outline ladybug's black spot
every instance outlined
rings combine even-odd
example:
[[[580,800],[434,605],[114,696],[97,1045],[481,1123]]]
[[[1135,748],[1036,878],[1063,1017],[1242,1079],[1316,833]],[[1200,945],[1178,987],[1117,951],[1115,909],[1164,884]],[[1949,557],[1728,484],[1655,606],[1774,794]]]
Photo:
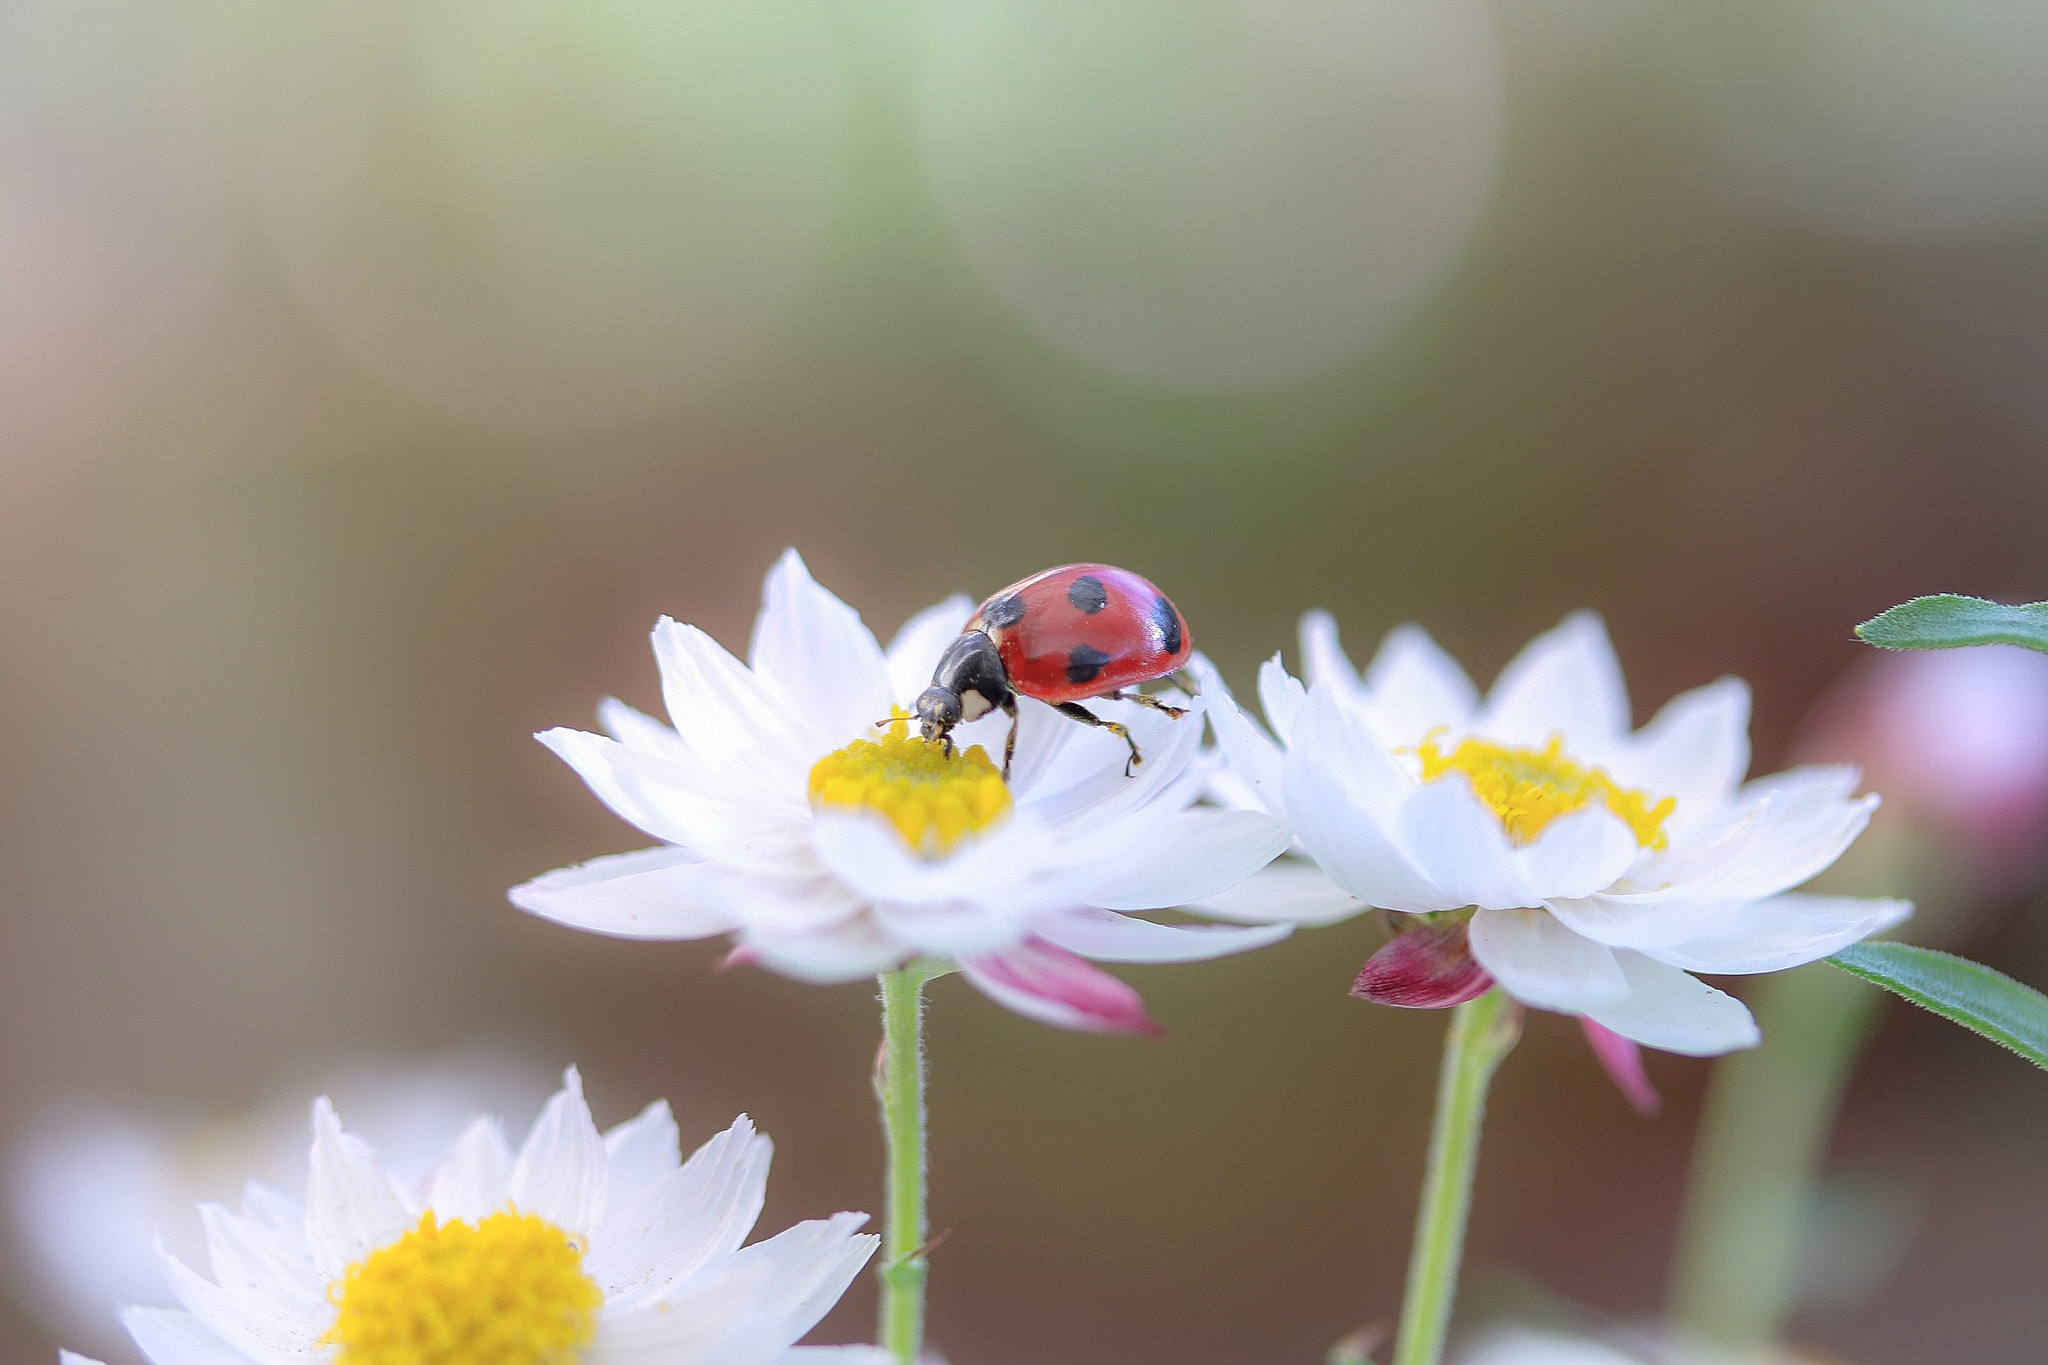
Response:
[[[1000,629],[1011,627],[1021,621],[1025,614],[1025,605],[1021,598],[1013,594],[1006,594],[992,599],[985,603],[980,612],[981,620],[985,626]]]
[[[1110,656],[1102,651],[1086,645],[1076,646],[1070,653],[1066,673],[1069,684],[1079,685],[1093,681],[1110,660]]]
[[[1162,595],[1155,599],[1152,612],[1153,621],[1160,634],[1160,650],[1169,655],[1178,654],[1183,646],[1183,637],[1179,614],[1171,602]]]
[[[1070,605],[1085,614],[1092,615],[1106,608],[1108,598],[1106,588],[1100,579],[1093,575],[1086,575],[1071,583],[1067,594]]]

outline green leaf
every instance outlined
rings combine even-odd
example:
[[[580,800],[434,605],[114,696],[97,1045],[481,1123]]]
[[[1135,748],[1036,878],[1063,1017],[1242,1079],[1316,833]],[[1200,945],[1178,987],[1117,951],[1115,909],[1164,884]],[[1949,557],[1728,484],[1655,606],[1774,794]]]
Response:
[[[1855,944],[1826,959],[1833,965],[1873,983],[2009,1049],[2048,1070],[2048,996],[1981,964],[1950,954],[1900,943],[1879,941]]]
[[[2048,652],[2048,601],[2012,606],[1954,593],[1919,597],[1890,609],[1856,627],[1856,634],[1869,644],[1888,649],[1939,649],[1992,644],[2007,644]]]

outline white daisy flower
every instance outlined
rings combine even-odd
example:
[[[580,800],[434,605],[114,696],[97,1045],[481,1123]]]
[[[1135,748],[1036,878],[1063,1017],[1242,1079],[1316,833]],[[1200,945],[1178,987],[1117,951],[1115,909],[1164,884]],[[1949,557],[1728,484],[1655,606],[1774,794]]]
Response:
[[[1816,1358],[1784,1348],[1728,1353],[1660,1331],[1617,1331],[1603,1338],[1517,1325],[1488,1328],[1467,1342],[1455,1357],[1456,1365],[1822,1365]]]
[[[1897,923],[1911,913],[1908,902],[1791,893],[1835,860],[1863,828],[1878,798],[1854,795],[1859,776],[1852,766],[1810,766],[1747,782],[1749,689],[1731,677],[1681,695],[1635,732],[1620,668],[1598,616],[1579,612],[1523,649],[1483,700],[1462,669],[1418,627],[1394,630],[1362,677],[1340,648],[1331,617],[1313,612],[1301,626],[1309,688],[1271,660],[1261,670],[1258,689],[1277,744],[1228,705],[1209,709],[1235,788],[1252,807],[1287,819],[1313,867],[1286,863],[1200,909],[1239,922],[1327,923],[1372,906],[1422,917],[1368,965],[1358,992],[1391,1003],[1448,1006],[1497,984],[1522,1003],[1586,1018],[1628,1041],[1703,1056],[1755,1045],[1758,1032],[1745,1006],[1690,974],[1757,974],[1801,965]],[[1204,691],[1223,690],[1210,672]]]
[[[135,1111],[77,1104],[47,1112],[32,1123],[9,1157],[7,1203],[25,1274],[19,1299],[58,1338],[134,1360],[116,1316],[123,1305],[172,1303],[155,1246],[189,1259],[205,1254],[206,1237],[197,1205],[235,1197],[249,1178],[277,1188],[303,1188],[308,1173],[304,1095],[323,1090],[349,1113],[356,1130],[373,1141],[385,1166],[410,1189],[426,1179],[476,1113],[495,1112],[525,1125],[552,1086],[546,1071],[515,1056],[487,1047],[467,1049],[424,1064],[361,1063],[328,1074],[321,1085],[297,1084],[243,1112],[206,1114]]]
[[[675,1122],[661,1101],[603,1135],[594,1127],[573,1069],[515,1153],[494,1118],[477,1118],[418,1192],[397,1180],[367,1142],[345,1131],[327,1099],[315,1101],[309,1176],[304,1204],[252,1181],[236,1214],[219,1205],[204,1205],[211,1279],[165,1252],[162,1262],[182,1309],[130,1308],[122,1319],[146,1358],[160,1365],[668,1365],[886,1365],[873,1348],[793,1348],[829,1310],[872,1254],[877,1238],[857,1232],[866,1215],[844,1212],[741,1247],[761,1208],[772,1145],[743,1117],[682,1162]]]
[[[920,959],[951,960],[981,992],[1022,1014],[1065,1027],[1104,1032],[1152,1032],[1136,992],[1084,960],[1184,963],[1275,942],[1291,926],[1189,927],[1137,919],[1126,912],[1177,906],[1231,888],[1287,847],[1286,824],[1263,811],[1202,809],[1201,725],[1117,702],[1145,760],[1127,777],[1125,744],[1024,697],[1014,766],[1007,785],[987,753],[1000,748],[1008,721],[998,713],[955,730],[952,756],[897,725],[878,730],[877,719],[905,713],[974,609],[957,596],[912,617],[885,652],[854,610],[814,582],[793,550],[771,570],[746,665],[699,629],[663,618],[652,634],[670,725],[609,699],[599,708],[605,736],[561,728],[539,735],[614,812],[663,844],[549,873],[509,893],[521,908],[579,929],[633,938],[734,937],[737,956],[807,982],[848,982]]]

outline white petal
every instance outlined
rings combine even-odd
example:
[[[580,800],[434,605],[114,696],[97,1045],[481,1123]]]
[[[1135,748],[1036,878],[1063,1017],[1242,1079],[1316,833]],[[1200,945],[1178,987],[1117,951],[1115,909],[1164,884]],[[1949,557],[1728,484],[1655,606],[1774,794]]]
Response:
[[[535,737],[571,767],[607,809],[646,833],[667,843],[697,848],[715,843],[729,822],[723,802],[695,788],[701,779],[675,763],[625,746],[610,738],[564,727],[539,733]]]
[[[59,1348],[59,1365],[106,1365],[104,1362],[67,1349]],[[876,1365],[888,1365],[886,1356],[876,1357]],[[820,1348],[828,1350],[834,1350],[839,1348]]]
[[[755,674],[773,684],[826,752],[865,732],[878,719],[887,716],[894,697],[881,649],[855,610],[813,580],[796,550],[786,550],[766,578],[762,608],[755,624],[749,655]]]
[[[737,1252],[678,1285],[672,1295],[624,1308],[608,1303],[585,1365],[762,1365],[790,1358],[787,1347],[827,1312],[871,1255],[879,1239],[851,1231],[866,1220],[862,1214],[839,1214],[832,1219],[798,1225],[775,1237]]]
[[[1261,947],[1287,937],[1293,926],[1281,924],[1244,928],[1202,927],[1163,924],[1099,909],[1075,908],[1036,917],[1031,928],[1043,939],[1076,954],[1100,961],[1132,963],[1160,963],[1204,961]]]
[[[244,1183],[240,1208],[243,1217],[276,1230],[288,1232],[303,1240],[305,1232],[305,1209],[302,1203],[258,1181],[251,1180]]]
[[[1676,969],[1627,950],[1614,954],[1630,990],[1624,998],[1581,1011],[1597,1023],[1644,1046],[1687,1055],[1710,1056],[1757,1045],[1761,1037],[1746,1007],[1739,1001]]]
[[[507,897],[519,908],[573,928],[619,937],[639,939],[696,939],[734,930],[741,920],[721,903],[716,893],[720,869],[692,850],[665,846],[605,857],[550,872],[510,890]]]
[[[486,1114],[473,1119],[458,1138],[449,1157],[431,1176],[428,1203],[440,1220],[462,1219],[473,1223],[506,1207],[514,1159],[498,1119]]]
[[[1207,698],[1195,697],[1183,702],[1190,714],[1177,719],[1130,702],[1090,701],[1089,708],[1101,717],[1125,724],[1142,750],[1143,762],[1127,775],[1128,748],[1110,732],[1084,726],[1048,710],[1050,722],[1071,732],[1060,766],[1035,780],[1028,788],[1013,781],[1012,792],[1018,806],[1055,825],[1082,823],[1093,827],[1153,804],[1190,805],[1199,795],[1202,778],[1198,763]]]
[[[339,1278],[347,1266],[404,1235],[418,1220],[419,1211],[401,1185],[384,1169],[367,1142],[342,1130],[331,1103],[322,1095],[313,1104],[313,1142],[310,1156],[306,1223],[307,1241],[315,1267],[323,1282]]]
[[[762,1310],[761,1301],[771,1290],[772,1266],[760,1261],[742,1262],[729,1258],[707,1271],[668,1287],[667,1294],[639,1296],[630,1303],[608,1302],[601,1311],[596,1336],[582,1355],[582,1365],[756,1365],[787,1344],[773,1315]]]
[[[1649,950],[1648,955],[1682,970],[1718,974],[1747,974],[1776,971],[1811,962],[1904,921],[1913,912],[1911,901],[1789,893],[1741,906],[1700,937]]]
[[[1299,623],[1298,638],[1302,656],[1305,679],[1311,688],[1323,684],[1347,699],[1356,699],[1362,691],[1360,673],[1342,647],[1336,621],[1328,611],[1317,609],[1304,614]]]
[[[1375,731],[1385,744],[1415,744],[1432,730],[1442,726],[1461,733],[1467,729],[1480,699],[1476,688],[1462,668],[1420,626],[1402,624],[1387,635],[1365,675],[1364,684],[1370,698],[1368,712]]]
[[[1880,801],[1873,793],[1857,800],[1801,808],[1788,803],[1765,812],[1756,840],[1740,860],[1732,863],[1710,882],[1713,896],[1734,900],[1761,899],[1802,884],[1830,866],[1862,832]]]
[[[608,1299],[661,1296],[708,1265],[738,1248],[760,1215],[773,1151],[773,1144],[744,1115],[696,1151],[682,1166],[659,1178],[639,1202],[620,1209],[597,1240],[589,1266],[590,1273],[606,1290]]]
[[[1175,907],[1239,884],[1287,849],[1292,839],[1286,824],[1260,812],[1194,809],[1132,819],[1123,826],[1102,830],[1099,838],[1087,841],[1084,870],[1064,883],[1080,901],[1113,910],[1139,910]]]
[[[1027,910],[1022,901],[1013,906],[996,907],[966,902],[905,904],[886,902],[875,905],[872,915],[891,938],[907,946],[913,956],[944,958],[1001,951],[1024,938]]]
[[[876,812],[827,809],[814,820],[810,837],[821,863],[864,902],[940,903],[997,896],[1046,863],[1051,845],[1046,830],[1030,813],[1017,813],[978,836],[969,836],[949,854],[927,859],[912,850],[892,823]]]
[[[1284,669],[1277,653],[1261,665],[1258,677],[1260,703],[1272,732],[1285,744],[1292,733],[1300,709],[1306,698],[1306,692],[1302,684]]]
[[[1474,957],[1515,998],[1527,1004],[1573,1014],[1592,1014],[1595,1006],[1612,1003],[1627,995],[1630,988],[1611,949],[1575,934],[1545,911],[1532,909],[1480,910],[1470,921],[1469,942]]]
[[[1676,807],[1665,826],[1674,837],[1724,806],[1747,771],[1750,755],[1748,733],[1751,705],[1749,686],[1739,678],[1729,677],[1675,696],[1646,726],[1615,753],[1610,771],[1621,784],[1676,798]]]
[[[1610,1348],[1588,1338],[1510,1326],[1489,1329],[1459,1355],[1460,1365],[1643,1365],[1642,1357]]]
[[[840,1345],[836,1346],[794,1346],[773,1360],[770,1365],[892,1365],[896,1358],[892,1352],[880,1347],[861,1345]]]
[[[607,1190],[607,1165],[604,1147],[584,1099],[579,1075],[573,1066],[565,1072],[563,1086],[543,1108],[516,1159],[507,1185],[510,1203],[521,1212],[535,1214],[563,1229],[588,1237],[595,1233],[603,1220]]]
[[[964,595],[956,594],[912,616],[897,633],[884,652],[892,697],[907,709],[917,696],[930,685],[937,663],[945,648],[960,634],[975,610],[975,603]]]
[[[801,932],[831,928],[859,914],[869,899],[819,860],[807,826],[804,845],[787,859],[784,869],[726,869],[718,879],[718,894],[750,930]]]
[[[600,726],[605,733],[627,747],[680,763],[696,763],[701,762],[673,728],[615,698],[607,697],[600,700],[596,711]]]
[[[201,1203],[199,1210],[207,1238],[213,1280],[227,1293],[253,1298],[298,1318],[304,1330],[317,1337],[332,1311],[314,1271],[302,1234],[287,1233],[229,1213],[217,1203]]]
[[[1089,797],[1072,795],[1076,788],[1106,787],[1111,776],[1122,778],[1123,753],[1116,754],[1113,769],[1108,754],[1094,745],[1082,745],[1082,727],[1041,702],[1021,696],[1018,701],[1017,738],[1010,780],[1011,795],[1020,807],[1028,804],[1047,809],[1050,803],[1084,801]],[[999,763],[1010,728],[1010,717],[995,710],[982,719],[954,731],[955,743],[967,749],[979,744],[991,759]]]
[[[608,1167],[607,1205],[609,1219],[614,1219],[637,1203],[656,1180],[679,1168],[681,1162],[679,1129],[666,1100],[655,1100],[634,1117],[607,1130],[603,1135]]]
[[[866,978],[901,964],[914,951],[866,916],[813,929],[789,929],[755,925],[742,936],[740,955],[792,979],[817,984],[833,984]]]
[[[1312,926],[1336,923],[1372,908],[1336,885],[1320,867],[1289,860],[1269,865],[1235,888],[1190,903],[1184,908],[1203,915],[1249,924],[1284,923]]]
[[[1602,804],[1590,804],[1551,821],[1532,845],[1516,850],[1514,856],[1521,867],[1523,879],[1537,901],[1545,902],[1558,897],[1585,897],[1608,886],[1630,869],[1640,851],[1633,831]]]
[[[1620,900],[1599,895],[1583,898],[1555,898],[1545,902],[1556,916],[1573,931],[1611,947],[1651,951],[1708,934],[1738,907],[1735,903],[1706,903]]]
[[[1329,688],[1312,688],[1283,767],[1287,815],[1301,844],[1339,887],[1370,904],[1396,910],[1435,911],[1454,909],[1466,903],[1434,884],[1411,861],[1392,830],[1402,804],[1415,785],[1357,719],[1341,706]]]
[[[775,1236],[738,1251],[735,1262],[758,1261],[772,1266],[771,1290],[760,1305],[778,1319],[785,1343],[808,1333],[842,1295],[879,1245],[879,1238],[858,1231],[868,1218],[863,1213],[842,1212],[828,1219],[799,1223]]]
[[[1197,655],[1190,664],[1208,704],[1206,713],[1222,757],[1237,780],[1245,786],[1256,803],[1271,814],[1281,815],[1285,808],[1281,774],[1282,750],[1249,718],[1238,709],[1228,689],[1207,659]]]
[[[121,1321],[145,1356],[155,1365],[248,1365],[249,1358],[228,1345],[191,1314],[177,1310],[131,1307],[121,1311]]]
[[[660,674],[665,709],[684,744],[703,764],[722,765],[737,755],[764,745],[795,751],[811,747],[808,730],[790,700],[764,682],[701,629],[662,617],[650,636]]]
[[[1599,616],[1582,610],[1531,642],[1502,672],[1473,728],[1482,735],[1504,743],[1540,746],[1553,734],[1563,734],[1566,750],[1588,761],[1600,761],[1629,729],[1630,708],[1621,669]]]
[[[1396,823],[1401,843],[1417,869],[1457,903],[1497,909],[1533,906],[1541,901],[1525,876],[1524,867],[1497,814],[1477,796],[1464,773],[1454,772],[1417,790],[1402,809]]]
[[[236,1292],[207,1281],[168,1253],[160,1255],[164,1271],[178,1300],[206,1329],[252,1360],[269,1365],[296,1365],[314,1353],[326,1323],[296,1309],[296,1305],[273,1301],[264,1296]]]
[[[1284,770],[1289,787],[1290,811],[1293,803],[1292,781],[1303,759],[1339,778],[1353,806],[1389,824],[1420,784],[1417,779],[1374,734],[1359,707],[1345,702],[1340,692],[1318,685],[1311,688],[1296,725]]]
[[[1847,799],[1858,778],[1853,767],[1811,767],[1792,770],[1747,784],[1730,806],[1682,838],[1674,837],[1669,851],[1645,857],[1623,880],[1602,894],[1610,900],[1650,903],[1677,901],[1707,903],[1758,900],[1804,882],[1832,863],[1865,826],[1878,798]]]

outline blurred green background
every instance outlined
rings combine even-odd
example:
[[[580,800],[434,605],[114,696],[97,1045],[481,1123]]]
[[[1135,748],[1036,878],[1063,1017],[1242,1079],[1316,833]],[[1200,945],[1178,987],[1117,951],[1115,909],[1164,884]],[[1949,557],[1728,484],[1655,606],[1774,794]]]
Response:
[[[1073,559],[1122,562],[1164,585],[1239,689],[1311,605],[1334,609],[1361,659],[1385,628],[1418,619],[1485,680],[1529,636],[1581,604],[1607,615],[1643,717],[1675,691],[1734,671],[1756,684],[1759,770],[1780,764],[1799,715],[1857,655],[1852,623],[1916,591],[2048,596],[2048,8],[1996,0],[989,0],[778,3],[644,0],[0,0],[0,1116],[11,1133],[63,1094],[226,1110],[324,1064],[501,1037],[584,1069],[601,1123],[667,1093],[697,1141],[746,1108],[782,1147],[766,1226],[879,1201],[871,992],[713,969],[719,946],[603,942],[520,916],[502,890],[549,867],[643,844],[526,735],[587,720],[599,695],[657,704],[645,630],[664,611],[743,645],[761,574],[787,543],[885,635],[914,608]],[[1302,1363],[1397,1304],[1441,1021],[1344,998],[1378,931],[1363,919],[1234,961],[1128,972],[1171,1035],[1162,1045],[1057,1034],[943,982],[934,1005],[934,1340],[958,1365]],[[1930,1019],[1893,1012],[1851,1090],[1833,1161],[1916,1211],[1889,1266],[1801,1317],[1798,1335],[1863,1365],[1998,1365],[2039,1359],[2048,1087],[2019,1063]],[[1704,1063],[1653,1056],[1667,1110],[1645,1124],[1605,1084],[1567,1020],[1538,1016],[1499,1085],[1480,1177],[1473,1274],[1626,1319],[1658,1310]],[[1965,946],[2019,977],[2048,982],[2048,924],[2029,895]],[[47,1361],[54,1344],[25,1309],[1,1309],[5,1358]],[[857,1288],[822,1339],[865,1334],[873,1309]]]

